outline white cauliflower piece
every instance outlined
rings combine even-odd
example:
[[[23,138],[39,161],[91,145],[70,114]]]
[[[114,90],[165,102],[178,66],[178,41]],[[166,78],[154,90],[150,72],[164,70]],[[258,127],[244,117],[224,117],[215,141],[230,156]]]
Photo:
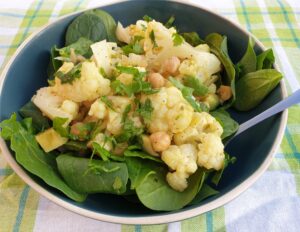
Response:
[[[129,34],[129,30],[128,28],[124,28],[122,24],[119,22],[118,22],[116,30],[116,35],[119,41],[127,43],[127,44],[130,43],[131,38]]]
[[[127,85],[131,84],[133,80],[133,76],[132,74],[122,73],[116,78],[116,79],[120,81],[122,83],[126,85]]]
[[[195,143],[199,142],[200,135],[203,133],[210,133],[214,134],[220,138],[223,132],[223,129],[219,122],[212,116],[208,113],[204,112],[199,113],[194,111],[193,116],[190,125],[183,131],[175,134],[174,137],[174,141],[176,145],[178,145],[186,143]]]
[[[146,57],[143,55],[139,55],[132,53],[131,52],[128,56],[122,55],[121,57],[121,61],[120,61],[122,66],[135,66],[144,67],[146,68],[148,64],[147,61]]]
[[[211,169],[219,170],[223,168],[224,164],[225,155],[224,154],[224,146],[220,137],[215,134],[210,133],[208,134],[203,133],[200,137],[200,142],[198,145],[197,163],[198,165],[206,168],[207,169]]]
[[[61,97],[57,95],[56,94],[53,90],[53,87],[44,87],[40,89],[39,89],[36,94],[32,98],[32,102],[41,110],[43,114],[52,120],[56,117],[64,118],[68,118],[68,119],[67,123],[71,122],[77,115],[79,106],[78,105],[78,104],[69,100],[65,100]]]
[[[150,99],[152,103],[152,106],[154,109],[152,113],[152,117],[151,121],[148,126],[149,132],[154,133],[160,131],[176,133],[182,131],[189,126],[190,122],[192,119],[193,112],[193,108],[186,101],[183,97],[181,93],[177,88],[172,86],[167,88],[161,88],[159,92],[155,94],[144,96],[142,97],[142,101],[146,98]]]
[[[101,133],[98,133],[88,144],[92,145],[92,142],[96,142],[97,143],[104,148],[109,151],[111,151],[113,148],[112,142],[106,139],[106,138],[105,134]]]
[[[200,44],[194,48],[198,50],[198,51],[205,52],[209,53],[210,51],[210,47],[206,44]]]
[[[177,191],[181,192],[185,190],[188,186],[188,182],[187,181],[188,175],[186,173],[174,172],[173,173],[169,172],[168,172],[166,176],[166,179],[168,183],[171,187],[172,188]]]
[[[105,118],[105,117],[107,113],[106,107],[104,103],[99,99],[97,99],[91,106],[89,111],[88,114],[90,116],[97,117],[95,118],[101,119]]]
[[[171,173],[168,173],[167,177],[167,181],[170,185],[174,189],[181,192],[187,187],[187,183],[186,179],[197,170],[197,165],[196,161],[197,155],[197,150],[195,146],[191,144],[184,144],[179,146],[171,145],[167,150],[163,151],[161,155],[161,159],[175,172]]]
[[[56,77],[55,80],[55,84],[53,87],[54,92],[61,97],[65,99],[71,100],[75,102],[91,101],[101,96],[106,95],[110,92],[110,80],[103,78],[99,72],[94,62],[83,62],[81,69],[81,74],[80,78],[75,79],[72,83],[61,83],[60,79]],[[68,68],[73,67],[73,64],[65,62],[59,71],[65,72],[66,67]]]
[[[114,49],[117,47],[117,44],[112,42],[107,42],[106,40],[102,40],[102,41],[92,44],[91,47],[93,54],[95,60],[98,68],[103,68],[106,74],[110,75],[112,73],[114,61],[113,62],[113,57],[116,53]]]
[[[122,114],[114,111],[110,109],[108,111],[108,118],[106,130],[112,134],[115,135],[119,135],[122,131]]]

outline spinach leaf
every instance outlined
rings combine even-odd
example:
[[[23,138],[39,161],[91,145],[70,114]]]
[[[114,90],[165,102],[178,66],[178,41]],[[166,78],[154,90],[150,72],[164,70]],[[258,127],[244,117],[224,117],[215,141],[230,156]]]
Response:
[[[106,193],[121,194],[125,192],[128,179],[128,173],[127,168],[125,163],[112,162],[108,162],[97,160],[92,160],[85,158],[74,157],[67,155],[61,155],[56,158],[58,169],[60,173],[64,179],[68,184],[70,186],[77,191],[83,193]]]
[[[177,33],[173,33],[175,34],[172,34],[173,45],[175,46],[179,46],[180,45],[184,42],[184,38],[179,34]]]
[[[219,109],[217,110],[209,113],[218,120],[223,128],[223,133],[221,137],[223,139],[224,139],[234,134],[235,134],[239,127],[239,125],[236,121],[231,118],[229,113],[223,109]]]
[[[55,74],[56,77],[59,78],[62,84],[68,83],[71,84],[77,79],[81,77],[81,63],[75,65],[72,69],[65,73],[64,73],[61,71],[57,71]]]
[[[199,169],[194,174],[189,177],[188,182],[188,187],[182,192],[178,192],[174,190],[170,187],[166,181],[166,177],[167,169],[159,167],[155,170],[155,174],[148,175],[147,178],[136,187],[136,192],[141,202],[147,207],[153,210],[157,210],[166,211],[176,210],[180,209],[190,203],[194,198],[197,195],[202,178],[205,173],[203,170]]]
[[[124,156],[127,157],[135,157],[140,158],[144,160],[151,160],[159,163],[163,163],[163,161],[162,160],[158,158],[148,154],[142,151],[138,150],[128,150],[128,149],[124,152]]]
[[[189,87],[184,86],[181,82],[175,79],[176,78],[169,77],[169,80],[174,86],[180,90],[181,90],[181,92],[186,101],[193,107],[196,112],[200,112],[204,111],[207,112],[209,111],[207,106],[204,103],[196,101],[193,95],[193,91],[195,90]]]
[[[84,37],[94,42],[100,41],[106,39],[113,42],[116,41],[115,36],[116,23],[112,17],[107,13],[103,11],[95,9],[97,10],[91,10],[84,13],[75,18],[69,26],[68,26],[66,34],[66,44],[67,46],[76,42],[79,38]]]
[[[193,89],[194,89],[193,95],[194,94],[196,96],[205,96],[208,92],[208,88],[200,82],[197,78],[190,76],[184,78],[184,85]]]
[[[69,140],[69,141],[60,147],[60,150],[71,152],[69,151],[77,152],[75,153],[81,155],[84,154],[88,154],[90,152],[88,148],[87,147],[87,143],[85,142],[79,141],[75,141]]]
[[[222,169],[216,172],[215,173],[210,181],[216,185],[218,185],[221,178],[225,169],[230,163],[232,164],[236,161],[236,157],[230,157],[228,153],[224,152],[225,156],[224,164]]]
[[[65,57],[70,57],[71,49],[74,49],[75,54],[77,55],[81,55],[87,58],[91,57],[92,53],[90,46],[90,45],[94,43],[90,40],[84,37],[80,37],[76,42],[71,44],[68,46],[58,49],[56,50],[58,51],[60,56]]]
[[[222,82],[226,85],[230,86],[232,91],[233,96],[229,102],[223,106],[223,108],[227,108],[231,106],[235,100],[235,95],[236,97],[235,90],[235,74],[236,76],[235,68],[233,64],[228,55],[227,46],[227,37],[216,33],[213,33],[208,35],[205,39],[205,40],[210,47],[212,53],[216,55],[221,62],[225,69],[225,75],[222,75]]]
[[[143,160],[136,158],[127,156],[126,158],[125,156],[125,161],[128,169],[128,173],[131,184],[130,189],[133,190],[137,188],[140,184],[144,182],[146,178],[150,175],[155,174],[155,170],[157,167],[157,165],[155,163],[148,160]]]
[[[55,58],[59,56],[59,52],[57,51],[57,47],[55,46],[51,48],[50,53],[50,60],[48,65],[47,70],[48,81],[50,85],[53,81],[55,77],[54,75],[57,71],[62,65],[62,61],[55,59]]]
[[[275,56],[274,58],[273,50],[271,49],[269,49],[263,52],[259,55],[257,57],[257,64],[256,68],[257,70],[264,69],[271,69],[275,61]]]
[[[200,45],[201,44],[205,44],[206,42],[200,38],[197,32],[186,32],[181,34],[183,38],[184,38],[186,42],[195,47],[196,46]]]
[[[68,126],[64,126],[64,125],[68,120],[68,118],[64,118],[56,117],[53,119],[53,129],[57,132],[63,137],[69,137],[70,128]]]
[[[245,111],[250,110],[257,106],[277,85],[280,81],[282,77],[282,74],[274,69],[263,69],[255,72],[249,73],[244,76],[240,79],[238,81],[236,85],[236,100],[234,104],[234,108],[240,111]]]
[[[30,101],[24,105],[19,111],[20,115],[24,118],[32,118],[32,123],[37,132],[40,132],[50,127],[50,121],[48,118],[44,117],[42,113],[39,109],[39,108],[35,106],[35,104],[31,101]]]
[[[87,195],[75,191],[71,188],[62,180],[53,163],[53,158],[52,160],[51,154],[47,154],[40,148],[35,139],[34,135],[33,135],[23,128],[20,122],[16,121],[16,114],[13,114],[10,119],[5,120],[0,123],[0,127],[2,128],[1,136],[5,139],[10,139],[11,143],[11,148],[15,153],[17,162],[23,166],[26,170],[39,177],[44,181],[50,186],[59,190],[72,199],[76,201],[81,202],[85,200]]]
[[[244,55],[241,59],[237,64],[238,68],[239,71],[238,76],[241,77],[248,73],[256,71],[256,54],[253,47],[255,46],[254,42],[250,37],[249,39],[247,49]]]
[[[214,189],[208,185],[207,184],[203,184],[203,185],[199,192],[192,201],[189,205],[196,205],[203,201],[203,200],[207,198],[215,195],[219,193],[220,192]]]

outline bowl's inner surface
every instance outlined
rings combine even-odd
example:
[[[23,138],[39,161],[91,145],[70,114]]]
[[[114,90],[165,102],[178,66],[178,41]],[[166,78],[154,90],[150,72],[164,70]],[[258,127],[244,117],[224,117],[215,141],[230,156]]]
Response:
[[[49,60],[49,52],[52,45],[63,46],[65,30],[68,25],[78,14],[64,18],[49,26],[43,30],[31,40],[17,56],[9,69],[2,89],[0,103],[0,121],[9,117],[12,112],[16,112],[22,106],[32,97],[37,89],[48,84],[46,71]],[[232,59],[235,62],[241,57],[245,50],[248,39],[248,35],[243,32],[232,24],[213,14],[197,8],[190,6],[172,2],[134,1],[129,1],[108,6],[101,8],[112,14],[116,21],[120,21],[125,26],[136,21],[146,14],[161,22],[166,22],[168,18],[172,15],[176,17],[175,26],[182,32],[196,31],[203,37],[212,32],[217,32],[227,36],[229,44],[229,52]],[[266,159],[275,139],[279,129],[280,120],[280,116],[274,116],[244,133],[233,141],[227,148],[227,152],[232,155],[237,157],[237,162],[226,170],[220,184],[217,188],[220,192],[220,194],[201,203],[202,205],[215,199],[223,195],[237,186],[251,175],[262,163]],[[140,216],[161,215],[166,213],[152,211],[147,209],[140,204],[132,203],[119,196],[103,194],[91,195],[83,204],[78,204],[70,200],[59,192],[49,187],[38,178],[31,175],[34,180],[50,192],[71,203],[96,212],[112,215],[125,216]],[[234,118],[241,123],[274,104],[282,99],[280,87],[277,87],[260,106],[250,112],[244,113],[232,112]],[[198,206],[188,206],[181,210],[182,211]],[[262,48],[256,47],[257,52]]]

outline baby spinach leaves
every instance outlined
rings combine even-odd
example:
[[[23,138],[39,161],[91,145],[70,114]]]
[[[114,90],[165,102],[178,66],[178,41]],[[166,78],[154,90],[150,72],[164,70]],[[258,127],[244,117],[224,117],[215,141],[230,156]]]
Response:
[[[200,45],[201,44],[205,44],[206,42],[200,38],[197,32],[186,32],[181,34],[183,38],[184,38],[186,42],[195,47],[196,46]]]
[[[223,132],[221,138],[224,139],[229,137],[230,136],[235,134],[239,127],[239,125],[236,121],[232,119],[229,113],[223,109],[219,109],[210,113],[221,125],[223,128]]]
[[[237,82],[236,87],[236,95],[237,97],[234,106],[237,110],[244,111],[251,110],[256,106],[276,87],[280,81],[282,77],[281,73],[274,69],[263,69],[253,72],[249,73],[244,76]]]
[[[40,108],[36,107],[32,101],[30,101],[24,105],[19,111],[20,115],[24,118],[32,118],[32,123],[37,132],[40,132],[50,127],[50,120],[42,115],[42,112],[38,109]]]
[[[84,193],[106,193],[121,194],[125,192],[128,179],[128,173],[127,168],[125,163],[113,162],[112,161],[108,162],[97,160],[92,160],[85,158],[74,157],[67,155],[61,155],[56,158],[59,172],[62,176],[68,185],[73,189],[79,192]]]
[[[90,47],[90,46],[94,42],[84,37],[80,37],[76,42],[71,44],[68,46],[62,48],[56,49],[59,53],[60,56],[69,58],[71,53],[71,49],[73,49],[75,54],[77,55],[81,55],[87,58],[88,58],[92,55],[92,51]]]
[[[83,193],[79,193],[68,186],[61,178],[56,168],[55,163],[50,154],[46,154],[38,145],[36,141],[34,136],[23,127],[20,122],[16,121],[16,114],[13,114],[10,119],[5,120],[0,123],[0,126],[2,130],[1,135],[4,139],[10,139],[11,143],[11,148],[15,153],[17,162],[23,166],[27,170],[33,174],[41,178],[46,183],[50,186],[55,188],[59,190],[72,199],[76,201],[81,202],[85,200],[87,195]]]
[[[256,69],[258,70],[263,69],[271,69],[275,61],[275,58],[272,49],[267,49],[267,50],[263,52],[259,55],[257,57],[257,65]]]
[[[105,39],[112,42],[116,41],[115,33],[116,25],[115,20],[108,13],[98,9],[94,10],[89,10],[75,18],[72,22],[68,27],[66,34],[66,44],[67,46],[76,42],[79,38],[84,37],[94,42],[100,41]]]

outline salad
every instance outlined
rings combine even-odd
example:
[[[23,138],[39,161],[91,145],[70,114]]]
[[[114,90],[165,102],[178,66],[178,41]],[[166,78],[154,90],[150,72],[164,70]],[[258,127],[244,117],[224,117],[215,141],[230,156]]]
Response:
[[[208,34],[204,40],[195,32],[182,32],[173,25],[175,18],[172,17],[164,24],[146,16],[125,28],[120,22],[116,23],[112,16],[101,10],[89,10],[75,18],[68,27],[65,36],[65,47],[60,48],[53,46],[48,69],[48,86],[38,89],[30,101],[19,110],[18,119],[16,113],[0,123],[2,138],[9,141],[18,163],[31,173],[39,177],[50,186],[60,191],[75,201],[83,202],[89,194],[104,193],[120,195],[129,200],[141,203],[149,209],[167,211],[179,209],[190,204],[196,204],[208,197],[218,193],[217,189],[224,169],[236,160],[224,151],[224,142],[238,130],[238,123],[232,119],[226,109],[231,108],[241,111],[247,111],[258,105],[279,82],[283,76],[273,68],[274,56],[271,50],[267,50],[258,55],[254,52],[254,43],[250,38],[245,54],[237,64],[233,64],[227,52],[227,38],[217,33]]]

